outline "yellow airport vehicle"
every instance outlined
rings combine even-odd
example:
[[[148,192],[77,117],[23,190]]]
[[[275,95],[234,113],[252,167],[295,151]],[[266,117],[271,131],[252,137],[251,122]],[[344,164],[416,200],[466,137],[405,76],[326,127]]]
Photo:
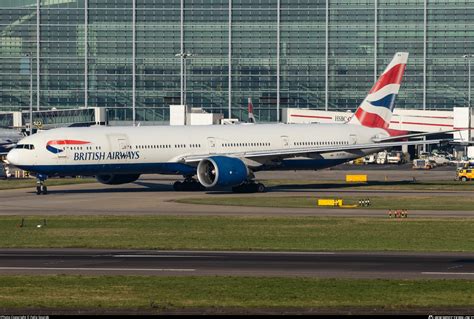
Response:
[[[341,199],[318,199],[318,206],[338,206],[338,207],[343,205],[343,200]]]
[[[347,205],[349,204],[344,205],[342,199],[318,199],[318,206],[338,207],[343,208],[356,208],[359,206],[357,205]]]
[[[470,169],[462,169],[457,172],[457,180],[465,181],[472,180],[474,179],[474,168]]]
[[[364,164],[364,157],[360,157],[360,158],[355,159],[351,162],[355,165],[360,165]]]
[[[365,182],[365,184],[368,180],[367,175],[346,175],[346,182]]]

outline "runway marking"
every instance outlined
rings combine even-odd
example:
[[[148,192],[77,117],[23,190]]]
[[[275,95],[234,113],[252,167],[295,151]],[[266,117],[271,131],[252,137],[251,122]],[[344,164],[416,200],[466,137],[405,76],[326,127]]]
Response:
[[[147,271],[170,272],[193,272],[197,269],[179,269],[153,268],[149,269],[135,268],[75,268],[77,267],[72,268],[68,268],[46,267],[0,267],[0,270],[65,270],[88,271]]]
[[[473,273],[464,273],[448,272],[422,272],[422,274],[429,275],[474,275],[474,271]]]
[[[113,257],[120,258],[206,258],[210,256],[196,256],[176,255],[113,255]]]
[[[459,265],[457,266],[449,267],[446,269],[451,269],[462,268],[463,266],[464,265]]]

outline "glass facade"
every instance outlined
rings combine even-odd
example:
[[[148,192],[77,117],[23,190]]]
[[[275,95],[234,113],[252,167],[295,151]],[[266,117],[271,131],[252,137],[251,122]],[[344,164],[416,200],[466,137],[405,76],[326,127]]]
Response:
[[[291,107],[334,110],[355,109],[371,87],[375,77],[381,73],[396,51],[408,51],[410,56],[405,79],[397,103],[397,107],[423,109],[446,109],[466,105],[468,97],[467,62],[462,55],[474,53],[474,2],[469,0],[178,0],[0,0],[0,111],[28,109],[30,102],[30,84],[32,88],[32,103],[35,109],[48,110],[52,108],[107,107],[110,115],[116,120],[164,121],[169,117],[169,104],[180,104],[184,94],[189,105],[229,116],[246,119],[247,99],[252,97],[256,118],[260,121],[276,121],[281,108]],[[192,54],[184,59],[180,53]]]

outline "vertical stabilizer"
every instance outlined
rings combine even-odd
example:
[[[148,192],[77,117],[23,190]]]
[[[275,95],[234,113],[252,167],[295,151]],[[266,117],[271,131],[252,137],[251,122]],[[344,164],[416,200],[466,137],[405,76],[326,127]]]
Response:
[[[256,123],[256,121],[253,112],[253,106],[251,98],[249,96],[248,101],[248,123]]]
[[[349,122],[351,124],[356,124],[370,127],[374,127],[388,129],[395,104],[395,100],[400,88],[400,87],[408,59],[408,53],[404,52],[397,52],[392,60],[385,70],[378,79],[363,102],[362,102]]]

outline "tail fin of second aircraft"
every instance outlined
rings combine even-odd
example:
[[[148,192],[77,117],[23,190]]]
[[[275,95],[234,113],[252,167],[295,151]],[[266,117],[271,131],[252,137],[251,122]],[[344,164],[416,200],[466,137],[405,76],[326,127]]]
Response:
[[[253,112],[253,106],[251,98],[249,96],[248,101],[248,123],[256,123],[256,121]]]
[[[395,99],[399,91],[408,58],[408,53],[404,52],[397,52],[390,63],[372,88],[367,96],[357,109],[354,115],[349,122],[351,124],[356,124],[369,127],[388,128],[395,104]]]

